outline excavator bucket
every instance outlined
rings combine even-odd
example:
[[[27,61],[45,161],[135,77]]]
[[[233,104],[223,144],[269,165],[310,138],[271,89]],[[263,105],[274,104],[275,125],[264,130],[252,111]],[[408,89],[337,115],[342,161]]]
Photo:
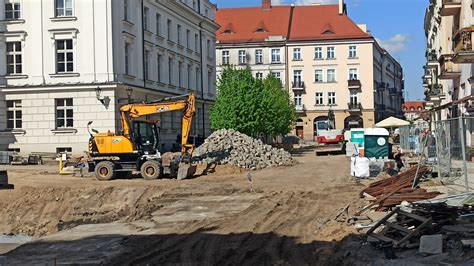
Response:
[[[193,176],[196,170],[196,166],[194,166],[189,163],[180,162],[178,169],[177,178],[178,180],[182,180],[187,178]]]

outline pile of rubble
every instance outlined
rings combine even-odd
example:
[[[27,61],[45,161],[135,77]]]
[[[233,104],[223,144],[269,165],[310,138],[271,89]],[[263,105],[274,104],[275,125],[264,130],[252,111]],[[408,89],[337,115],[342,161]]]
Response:
[[[262,141],[253,138],[233,130],[218,130],[209,136],[202,145],[195,150],[193,159],[197,162],[202,163],[228,164],[250,170],[258,170],[274,166],[291,165],[296,164],[290,153],[282,149],[276,149],[269,145],[265,145]]]

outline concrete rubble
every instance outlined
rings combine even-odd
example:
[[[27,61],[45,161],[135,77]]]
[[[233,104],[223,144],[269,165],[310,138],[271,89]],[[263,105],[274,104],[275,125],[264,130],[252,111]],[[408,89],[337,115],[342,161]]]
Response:
[[[248,170],[258,170],[275,166],[292,165],[296,163],[289,152],[282,149],[277,149],[265,144],[259,140],[233,130],[218,130],[208,137],[203,144],[194,151],[194,161],[199,163],[216,164],[224,165],[225,164],[236,166]]]

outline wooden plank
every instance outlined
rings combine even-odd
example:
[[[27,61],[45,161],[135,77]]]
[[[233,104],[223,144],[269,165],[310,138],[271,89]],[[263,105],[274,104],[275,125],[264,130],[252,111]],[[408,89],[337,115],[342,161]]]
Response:
[[[373,233],[379,226],[383,224],[391,217],[397,212],[398,208],[395,208],[393,211],[388,214],[374,225],[367,233],[368,234]]]
[[[369,233],[371,234],[366,234],[368,235],[375,238],[385,242],[388,242],[396,244],[398,241],[394,239],[392,239],[388,237],[384,236],[380,234],[374,233]]]
[[[403,244],[405,242],[411,238],[417,235],[421,230],[422,229],[433,221],[432,220],[431,218],[427,220],[422,224],[413,230],[412,233],[409,234],[402,239],[396,243],[396,246],[401,247]]]
[[[410,213],[400,210],[399,209],[398,214],[406,216],[422,222],[424,223],[430,219],[428,219],[423,217]]]
[[[392,228],[397,229],[397,230],[402,232],[408,234],[412,233],[412,230],[409,229],[402,226],[401,225],[390,222],[389,223],[388,221],[384,224]]]

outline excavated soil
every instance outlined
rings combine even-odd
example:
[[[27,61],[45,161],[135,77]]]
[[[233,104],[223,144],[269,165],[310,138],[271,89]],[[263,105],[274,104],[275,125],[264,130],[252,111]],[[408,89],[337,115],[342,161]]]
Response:
[[[361,204],[358,194],[363,186],[352,181],[349,176],[349,160],[342,156],[316,157],[310,149],[294,155],[300,164],[292,167],[280,167],[251,172],[252,183],[248,181],[248,173],[231,167],[218,167],[197,175],[194,179],[181,181],[171,180],[146,181],[139,179],[116,180],[109,182],[100,182],[91,177],[82,178],[49,174],[53,171],[8,168],[11,182],[17,187],[12,191],[0,191],[0,234],[19,234],[45,238],[22,246],[6,255],[11,264],[46,263],[52,262],[88,264],[102,263],[107,264],[223,264],[330,264],[343,262],[347,251],[341,250],[341,243],[356,231],[335,220],[335,216],[349,204],[349,213],[354,212]],[[101,247],[84,251],[92,243]],[[112,231],[113,226],[126,226],[126,230],[122,228]],[[108,223],[110,230],[105,230]]]

